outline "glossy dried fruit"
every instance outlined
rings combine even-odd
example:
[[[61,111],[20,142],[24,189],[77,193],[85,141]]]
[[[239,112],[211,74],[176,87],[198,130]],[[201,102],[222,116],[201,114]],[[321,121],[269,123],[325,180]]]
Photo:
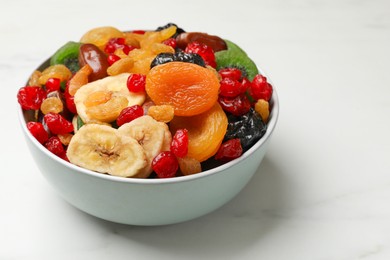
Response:
[[[262,120],[259,114],[255,110],[251,108],[249,112],[244,115],[240,116],[229,116],[228,119],[229,121],[226,134],[225,136],[225,140],[231,140],[229,139],[239,138],[244,152],[255,144],[266,132],[267,126]]]
[[[177,129],[172,139],[172,143],[171,141],[170,149],[177,157],[182,158],[186,156],[188,152],[188,133],[187,129]]]
[[[272,85],[267,82],[267,78],[261,75],[262,74],[257,74],[254,78],[251,84],[250,90],[250,94],[255,100],[262,99],[269,101],[272,95]]]
[[[40,87],[36,86],[27,86],[22,88],[18,91],[17,97],[18,101],[18,102],[24,110],[38,110],[40,107],[47,94],[46,94],[45,90]]]
[[[166,123],[170,122],[173,119],[174,115],[174,107],[170,105],[153,105],[155,106],[150,106],[147,112],[147,114],[155,119],[155,120]]]
[[[109,26],[106,26],[102,27],[94,28],[90,30],[83,35],[80,40],[81,43],[88,43],[93,44],[100,48],[103,51],[104,47],[108,41],[112,38],[120,38],[124,37],[124,33],[116,28],[114,27]]]
[[[51,136],[44,144],[44,146],[51,152],[59,157],[63,158],[64,157],[66,152],[60,140],[57,136]]]
[[[109,100],[105,102],[103,100],[101,103],[88,107],[87,113],[91,118],[104,122],[108,123],[112,122],[116,120],[120,114],[122,110],[128,106],[128,101],[126,97],[122,96],[117,96],[113,95]]]
[[[107,68],[107,74],[111,76],[119,75],[119,74],[131,72],[134,65],[134,61],[133,59],[128,57],[124,57],[117,61]]]
[[[93,71],[89,74],[88,81],[88,82],[97,81],[95,80],[101,79],[107,76],[107,69],[109,66],[106,54],[93,44],[82,44],[80,47],[79,56],[78,60],[81,67],[83,67],[88,64],[92,70]]]
[[[263,99],[259,99],[255,104],[254,108],[257,113],[261,116],[262,120],[262,121],[266,123],[268,120],[270,112],[269,109],[269,102]]]
[[[202,43],[196,42],[192,42],[188,44],[185,50],[186,53],[194,53],[198,54],[202,57],[205,62],[205,64],[210,66],[214,68],[216,68],[216,64],[214,52],[210,47]]]
[[[201,163],[200,162],[193,158],[187,157],[183,157],[185,158],[177,158],[177,159],[179,163],[179,167],[182,174],[185,175],[185,176],[194,174],[199,173],[202,171]]]
[[[143,108],[139,105],[132,105],[134,106],[127,107],[123,109],[116,120],[116,122],[117,126],[121,126],[126,123],[130,122],[139,117],[143,116],[144,114]]]
[[[226,132],[228,121],[226,115],[218,103],[215,103],[212,108],[201,114],[189,117],[175,116],[173,120],[170,123],[171,132],[175,133],[179,129],[187,129],[189,142],[188,147],[188,156],[195,159],[200,162],[202,162],[213,156],[217,151],[223,139]]]
[[[47,126],[52,134],[64,134],[72,132],[74,130],[73,125],[72,123],[67,120],[61,115],[60,114],[48,113],[43,118],[44,121]]]
[[[132,74],[128,77],[127,82],[127,88],[128,88],[130,92],[143,92],[145,91],[146,77],[145,75],[139,74]]]
[[[251,104],[249,100],[245,94],[242,94],[235,97],[226,97],[220,96],[218,99],[219,104],[220,104],[224,111],[236,116],[240,116],[246,114],[250,110],[251,106]]]
[[[63,108],[63,103],[61,99],[53,96],[54,97],[49,97],[43,100],[43,101],[40,108],[42,113],[45,115],[49,113],[53,113],[57,114],[62,112],[64,107]]]
[[[27,127],[31,134],[42,144],[46,142],[48,140],[49,136],[42,123],[38,122],[28,122],[27,125]]]
[[[80,88],[89,82],[89,77],[92,73],[93,71],[89,64],[85,64],[81,69],[77,71],[73,77],[69,80],[68,84],[69,88],[68,91],[70,95],[74,96],[79,88]]]
[[[206,45],[212,48],[214,52],[217,52],[222,50],[226,50],[227,48],[226,42],[221,38],[217,36],[199,32],[190,32],[186,33],[182,33],[176,37],[177,42],[177,46],[182,49],[185,49],[188,44],[192,42],[198,42]]]
[[[49,78],[58,78],[62,82],[66,81],[70,79],[72,75],[72,73],[66,66],[61,64],[56,64],[58,65],[54,65],[50,66],[43,71],[39,79],[39,84],[41,85],[45,85]]]
[[[178,162],[175,156],[172,152],[168,151],[164,151],[160,153],[152,160],[152,168],[159,178],[168,178],[173,177],[176,175],[178,168]]]
[[[47,93],[49,93],[51,92],[60,90],[61,82],[62,81],[58,78],[50,78],[46,81],[45,88]]]
[[[187,62],[199,65],[203,67],[207,67],[203,59],[199,54],[193,53],[178,52],[176,53],[161,53],[156,56],[152,61],[151,64],[151,68],[155,67],[155,66],[170,62],[177,61]]]
[[[211,70],[191,63],[179,62],[170,62],[152,68],[148,74],[146,80],[146,92],[157,105],[172,105],[175,110],[175,115],[182,116],[190,116],[200,114],[210,109],[215,103],[218,97],[219,87],[219,81],[216,75]]]
[[[243,151],[241,144],[240,139],[236,138],[235,139],[231,139],[222,143],[218,151],[215,156],[216,161],[217,160],[223,161],[225,162],[230,161],[239,157],[242,155]]]

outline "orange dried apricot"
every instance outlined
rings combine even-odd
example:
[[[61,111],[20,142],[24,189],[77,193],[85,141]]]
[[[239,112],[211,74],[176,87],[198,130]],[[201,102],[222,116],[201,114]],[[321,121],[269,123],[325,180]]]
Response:
[[[218,103],[215,103],[211,109],[201,114],[189,117],[174,116],[174,118],[170,123],[170,129],[173,134],[176,130],[185,128],[188,132],[188,137],[189,141],[188,146],[188,152],[187,156],[193,158],[198,161],[202,162],[213,156],[217,151],[221,144],[227,129],[228,121],[226,114]]]
[[[211,70],[195,64],[184,62],[169,62],[152,68],[147,75],[146,80],[146,91],[153,102],[158,105],[172,105],[175,110],[175,115],[180,116],[191,116],[200,114],[210,109],[217,101],[220,84],[218,78]]]

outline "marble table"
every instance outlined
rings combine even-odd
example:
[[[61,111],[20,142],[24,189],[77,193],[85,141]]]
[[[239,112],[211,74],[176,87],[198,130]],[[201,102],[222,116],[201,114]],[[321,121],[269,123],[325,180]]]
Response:
[[[253,1],[119,1],[100,2],[94,1],[2,0],[0,10],[0,36],[1,127],[0,222],[0,259],[8,260],[85,259],[253,259],[280,260],[390,260],[390,8],[389,0],[364,1],[354,0],[327,1],[323,0]],[[68,40],[78,40],[84,32],[93,27],[111,25],[121,29],[154,28],[172,21],[189,31],[205,31],[238,42],[270,77],[279,95],[281,106],[279,122],[264,160],[252,180],[236,198],[215,212],[195,220],[175,225],[154,227],[127,226],[108,222],[89,216],[66,203],[49,185],[39,172],[28,151],[21,132],[16,112],[16,94],[34,68]]]

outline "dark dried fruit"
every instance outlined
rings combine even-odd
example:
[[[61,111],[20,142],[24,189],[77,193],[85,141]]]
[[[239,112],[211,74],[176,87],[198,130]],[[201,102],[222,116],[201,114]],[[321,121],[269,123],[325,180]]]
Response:
[[[199,32],[192,32],[188,33],[183,33],[179,35],[176,39],[178,48],[185,49],[188,44],[192,42],[199,42],[211,47],[213,50],[215,52],[227,49],[227,45],[225,41],[221,38],[217,36]]]
[[[236,138],[240,138],[241,145],[244,151],[248,150],[251,147],[266,133],[267,126],[262,120],[259,114],[255,110],[251,108],[247,114],[241,116],[237,116],[229,115],[227,120],[229,121],[227,131],[225,135],[225,140],[228,140]]]
[[[163,26],[158,27],[156,30],[156,31],[160,31],[170,27],[173,26],[175,26],[177,28],[176,32],[172,37],[172,38],[176,38],[179,34],[186,32],[181,28],[176,25],[177,24],[171,23],[169,23]]]
[[[171,53],[161,53],[156,56],[151,63],[151,68],[155,67],[155,66],[170,62],[177,61],[193,63],[203,67],[205,67],[205,63],[201,56],[197,54],[193,53],[190,53],[178,52],[173,54]]]

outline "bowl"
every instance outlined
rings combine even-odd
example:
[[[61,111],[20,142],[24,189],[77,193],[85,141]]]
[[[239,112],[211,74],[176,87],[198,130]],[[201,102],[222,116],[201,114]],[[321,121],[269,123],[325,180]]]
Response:
[[[20,122],[28,148],[38,168],[50,185],[69,203],[75,207],[93,216],[109,221],[123,224],[148,226],[172,224],[191,220],[209,213],[224,205],[239,193],[256,172],[265,154],[278,118],[279,108],[279,101],[274,87],[274,91],[270,103],[271,111],[266,132],[264,136],[239,158],[217,167],[193,175],[162,179],[143,179],[116,177],[95,172],[76,166],[61,159],[50,152],[31,135],[26,126],[28,114],[20,108],[18,112]],[[37,69],[47,66],[47,61]]]

